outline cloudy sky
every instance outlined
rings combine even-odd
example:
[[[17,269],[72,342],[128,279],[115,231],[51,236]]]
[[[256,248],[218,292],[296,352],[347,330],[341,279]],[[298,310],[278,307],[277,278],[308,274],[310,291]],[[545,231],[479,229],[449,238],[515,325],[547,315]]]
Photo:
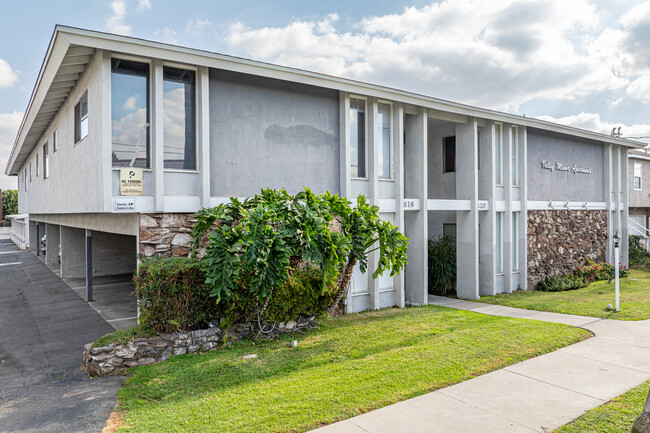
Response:
[[[225,1],[129,0],[41,1],[25,0],[4,3],[0,26],[0,166],[4,167],[55,25],[61,24],[128,35],[276,63],[413,91],[436,97],[562,123],[604,133],[619,125],[625,137],[650,136],[650,1],[612,0],[482,0],[412,1],[392,0],[307,2],[303,0],[266,1],[254,0]],[[15,187],[15,178],[0,177],[0,188]]]

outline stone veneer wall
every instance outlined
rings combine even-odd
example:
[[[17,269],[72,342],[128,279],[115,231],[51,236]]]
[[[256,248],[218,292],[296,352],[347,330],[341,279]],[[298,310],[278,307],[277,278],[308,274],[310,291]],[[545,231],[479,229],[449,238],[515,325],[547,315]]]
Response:
[[[191,234],[192,228],[196,222],[193,218],[193,214],[140,214],[139,237],[139,253],[146,257],[169,257],[173,256],[186,257],[190,254]]]
[[[528,285],[531,290],[538,281],[548,276],[570,273],[574,268],[585,264],[587,258],[597,262],[605,261],[607,244],[607,212],[598,210],[528,210]]]

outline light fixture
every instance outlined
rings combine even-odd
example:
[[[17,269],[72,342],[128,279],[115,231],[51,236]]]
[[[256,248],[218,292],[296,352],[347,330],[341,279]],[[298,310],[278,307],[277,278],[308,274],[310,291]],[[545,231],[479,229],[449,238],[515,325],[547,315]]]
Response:
[[[615,248],[619,248],[620,244],[620,239],[621,239],[618,233],[619,232],[616,232],[613,237],[614,245]]]

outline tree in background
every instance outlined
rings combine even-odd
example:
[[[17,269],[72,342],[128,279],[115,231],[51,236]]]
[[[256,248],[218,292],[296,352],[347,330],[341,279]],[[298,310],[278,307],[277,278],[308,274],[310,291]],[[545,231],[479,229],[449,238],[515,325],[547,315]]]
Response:
[[[7,219],[7,216],[19,213],[18,212],[18,197],[17,190],[12,189],[2,190],[2,214],[4,219]]]

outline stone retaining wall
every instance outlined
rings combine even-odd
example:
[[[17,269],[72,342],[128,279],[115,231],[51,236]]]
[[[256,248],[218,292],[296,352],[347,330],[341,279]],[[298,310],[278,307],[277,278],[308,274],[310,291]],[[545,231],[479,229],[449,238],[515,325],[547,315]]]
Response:
[[[528,286],[531,290],[536,283],[547,276],[568,274],[576,267],[584,265],[587,257],[596,262],[605,261],[607,244],[607,212],[594,210],[528,210]]]
[[[141,214],[140,218],[139,237],[139,253],[146,257],[169,257],[173,256],[182,257],[186,257],[190,254],[191,236],[191,232],[196,222],[193,218],[193,214]]]

